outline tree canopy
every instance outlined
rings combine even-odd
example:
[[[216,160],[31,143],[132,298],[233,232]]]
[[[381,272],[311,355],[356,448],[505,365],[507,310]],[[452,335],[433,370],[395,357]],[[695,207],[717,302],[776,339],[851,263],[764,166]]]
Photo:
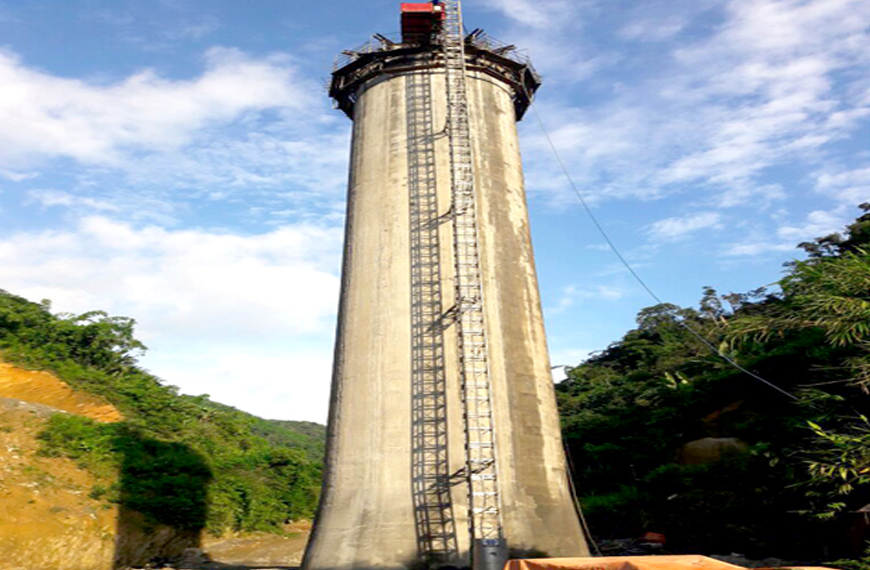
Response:
[[[870,397],[870,204],[861,204],[863,214],[841,234],[834,234],[800,245],[809,257],[786,264],[786,273],[776,286],[741,294],[721,294],[706,286],[698,309],[662,304],[639,311],[636,328],[568,373],[568,378],[557,386],[565,440],[574,466],[574,477],[594,534],[600,537],[626,537],[652,531],[667,533],[670,547],[683,552],[757,552],[769,555],[818,557],[841,548],[848,552],[845,529],[855,520],[852,513],[870,502]],[[745,444],[719,456],[717,461],[689,464],[680,455],[687,443],[705,438],[731,438]],[[721,353],[794,397],[789,397],[732,366],[696,337],[702,336]]]

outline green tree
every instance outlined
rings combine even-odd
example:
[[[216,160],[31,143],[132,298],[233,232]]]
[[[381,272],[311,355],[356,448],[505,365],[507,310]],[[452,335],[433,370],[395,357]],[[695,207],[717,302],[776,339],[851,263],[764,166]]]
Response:
[[[861,204],[862,215],[844,231],[801,245],[809,259],[787,263],[787,274],[777,285],[739,294],[722,295],[706,286],[698,310],[663,304],[640,311],[637,328],[569,372],[568,379],[557,386],[564,436],[575,466],[574,476],[594,532],[604,536],[622,536],[643,530],[665,530],[675,547],[690,551],[724,548],[761,549],[768,555],[780,547],[783,555],[796,556],[795,548],[819,544],[819,540],[794,540],[800,536],[824,537],[828,526],[834,534],[840,512],[870,502],[869,432],[864,417],[870,416],[870,258],[870,204]],[[752,453],[706,468],[676,464],[675,452],[684,442],[707,436],[738,438],[750,444]],[[742,366],[798,397],[794,400],[728,365],[696,337],[701,336]],[[819,517],[798,517],[797,511],[826,516],[826,527],[818,527]]]

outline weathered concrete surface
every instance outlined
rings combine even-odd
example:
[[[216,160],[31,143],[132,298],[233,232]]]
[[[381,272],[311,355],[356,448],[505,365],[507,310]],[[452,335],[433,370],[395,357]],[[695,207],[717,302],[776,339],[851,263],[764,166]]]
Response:
[[[359,90],[355,107],[344,265],[328,438],[325,479],[320,509],[303,564],[309,570],[365,568],[408,568],[420,566],[411,479],[411,310],[405,72],[377,76]],[[506,538],[514,556],[580,556],[589,555],[569,492],[531,246],[513,104],[508,85],[491,76],[470,72],[468,83],[475,161],[486,317],[497,431],[501,490]],[[464,466],[464,439],[454,324],[444,331],[450,473],[460,472]],[[451,490],[459,551],[451,564],[468,564],[467,491],[461,482]],[[444,313],[454,305],[451,222],[445,215],[440,226]],[[447,137],[435,136],[439,210],[446,215],[450,209],[449,151]],[[443,129],[446,114],[443,73],[435,69],[432,84],[435,107],[433,134]]]

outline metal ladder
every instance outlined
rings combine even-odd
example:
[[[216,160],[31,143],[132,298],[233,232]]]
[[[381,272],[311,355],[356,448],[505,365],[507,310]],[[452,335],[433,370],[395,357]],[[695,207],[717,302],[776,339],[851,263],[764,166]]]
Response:
[[[507,552],[504,538],[499,491],[495,427],[486,338],[475,198],[473,165],[466,83],[465,43],[460,0],[443,0],[444,15],[440,39],[442,45],[446,74],[447,126],[450,154],[455,275],[460,378],[465,421],[466,473],[469,489],[469,520],[472,545],[472,562],[475,569],[502,568]]]
[[[448,449],[446,371],[444,356],[443,312],[440,243],[439,237],[440,225],[437,191],[436,163],[431,74],[426,67],[432,54],[420,55],[424,68],[406,74],[406,107],[410,233],[411,294],[412,408],[412,483],[418,551],[429,568],[455,563],[458,549],[451,495]]]

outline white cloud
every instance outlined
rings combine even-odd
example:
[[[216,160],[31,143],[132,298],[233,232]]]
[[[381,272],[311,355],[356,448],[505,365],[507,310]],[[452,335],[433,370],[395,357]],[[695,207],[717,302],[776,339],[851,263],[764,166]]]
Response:
[[[247,200],[256,198],[257,194],[265,192],[272,198],[280,199],[283,194],[292,193],[295,207],[301,207],[305,200],[318,202],[321,207],[330,199],[343,198],[347,177],[347,158],[349,146],[349,130],[344,123],[336,128],[329,124],[322,132],[300,133],[298,126],[288,125],[284,133],[264,132],[258,128],[252,129],[242,137],[221,137],[220,144],[198,143],[177,153],[155,153],[125,165],[126,181],[135,186],[179,189],[198,196],[211,195],[219,188],[227,196],[243,191]]]
[[[777,214],[772,217],[781,224],[777,229],[774,236],[757,230],[751,232],[743,239],[724,248],[721,254],[725,257],[749,257],[758,256],[770,253],[787,252],[791,251],[798,255],[796,244],[841,231],[850,219],[851,209],[844,206],[829,211],[823,210],[816,210],[809,212],[801,222],[785,223],[785,214]]]
[[[854,206],[870,200],[870,168],[860,168],[849,170],[843,170],[818,173],[816,179],[816,188],[819,192],[833,197],[842,204],[849,206]]]
[[[561,0],[483,0],[482,5],[486,8],[498,11],[504,16],[523,25],[538,29],[545,29],[570,23],[570,16],[575,13],[572,7],[577,5]]]
[[[804,223],[799,226],[786,226],[780,227],[777,231],[778,236],[791,242],[793,246],[802,241],[805,241],[828,235],[842,230],[848,220],[843,209],[836,211],[825,211],[819,210],[813,211],[808,214]]]
[[[746,183],[734,184],[720,192],[713,202],[720,208],[730,208],[751,205],[760,210],[767,208],[774,202],[787,198],[787,191],[779,184],[767,184],[757,185],[748,180]]]
[[[310,105],[317,90],[308,80],[300,77],[286,55],[254,60],[236,49],[212,48],[205,53],[205,73],[191,80],[172,80],[163,78],[151,70],[143,70],[121,81],[105,84],[55,76],[26,66],[13,52],[0,51],[0,81],[4,86],[0,94],[0,167],[12,169],[36,163],[45,158],[68,157],[87,164],[116,165],[135,151],[163,152],[175,150],[191,141],[196,132],[208,126],[227,123],[238,119],[248,112],[274,108],[285,108],[302,112]]]
[[[721,31],[705,42],[676,52],[677,59],[694,74],[676,82],[667,93],[672,99],[703,103],[704,116],[699,125],[708,125],[706,147],[689,154],[670,166],[661,178],[663,182],[703,179],[723,182],[751,178],[770,165],[787,158],[799,158],[849,133],[863,113],[856,114],[850,107],[861,102],[844,98],[849,91],[835,92],[835,73],[842,69],[868,63],[868,51],[860,46],[867,44],[870,21],[859,0],[733,0],[727,4],[727,20]],[[851,120],[839,120],[840,113],[850,114]]]
[[[736,47],[748,51],[758,51],[789,54],[822,47],[839,51],[838,46],[831,46],[829,42],[832,38],[840,39],[865,31],[868,21],[868,15],[860,10],[863,2],[852,0],[732,0],[728,5],[731,21],[721,38],[721,42],[733,42]]]
[[[553,315],[558,314],[566,310],[575,305],[578,301],[587,300],[617,300],[623,298],[626,294],[626,290],[619,286],[607,285],[599,285],[592,287],[582,287],[572,284],[563,288],[562,292],[555,305],[546,311],[548,315]]]
[[[794,245],[790,244],[770,242],[759,239],[753,239],[742,243],[732,244],[727,247],[723,250],[722,255],[726,257],[748,257],[775,252],[782,252],[794,250]]]
[[[29,197],[44,207],[52,207],[83,208],[91,210],[104,211],[118,211],[117,206],[105,201],[87,197],[80,196],[76,196],[64,191],[48,189],[36,189],[28,192]]]
[[[0,170],[0,176],[8,180],[15,182],[21,182],[21,181],[37,177],[38,175],[37,173],[29,172],[18,172],[7,170]]]
[[[149,69],[115,82],[102,83],[59,77],[26,66],[13,53],[0,50],[0,79],[5,87],[0,96],[0,176],[18,182],[52,169],[52,159],[67,158],[81,163],[67,170],[72,178],[63,189],[66,195],[41,192],[32,195],[47,206],[113,208],[128,219],[177,220],[185,206],[178,199],[242,200],[242,210],[259,211],[262,223],[272,223],[269,212],[294,212],[282,219],[307,219],[313,215],[339,217],[346,180],[350,123],[330,109],[319,85],[301,74],[287,54],[254,59],[234,49],[214,48],[206,51],[204,73],[188,79],[166,79]]]
[[[686,238],[692,233],[703,229],[712,228],[720,228],[720,214],[713,212],[704,212],[680,217],[673,217],[657,221],[647,228],[648,233],[652,239],[659,241],[678,241]]]
[[[75,312],[100,309],[137,318],[140,337],[152,348],[153,358],[146,356],[142,363],[186,392],[222,394],[225,402],[248,410],[280,415],[285,418],[313,418],[311,414],[325,411],[325,403],[298,396],[301,392],[322,395],[328,392],[328,363],[339,289],[340,229],[313,225],[284,226],[264,234],[245,236],[195,230],[168,230],[157,227],[138,228],[103,217],[87,217],[74,230],[19,233],[0,240],[0,265],[4,266],[2,288],[31,299],[51,298],[57,310]],[[216,375],[216,390],[210,390],[212,372]],[[305,386],[316,380],[318,387]]]
[[[623,27],[618,34],[622,37],[628,39],[642,41],[659,41],[670,38],[681,31],[685,26],[686,22],[681,18],[671,16],[664,19],[658,19],[636,20]]]

